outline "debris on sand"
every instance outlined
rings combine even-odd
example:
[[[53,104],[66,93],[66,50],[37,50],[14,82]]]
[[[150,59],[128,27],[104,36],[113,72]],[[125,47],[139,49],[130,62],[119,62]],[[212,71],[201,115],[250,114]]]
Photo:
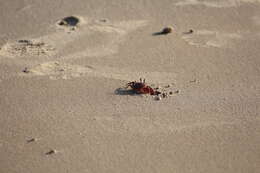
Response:
[[[189,31],[183,32],[183,34],[192,34],[194,32],[191,28]]]
[[[171,27],[165,27],[161,32],[161,34],[168,34],[172,32],[173,30],[173,28]]]
[[[160,96],[156,96],[155,99],[155,100],[160,101],[162,98]]]
[[[159,32],[154,33],[153,35],[166,35],[173,32],[173,27],[169,26],[164,28],[163,29],[163,30]]]
[[[44,154],[49,155],[56,154],[58,152],[56,150],[52,149],[46,153]]]
[[[27,143],[35,142],[39,139],[35,138],[30,138],[32,139],[27,140]]]
[[[26,66],[22,72],[27,73],[29,73],[30,72],[28,68]]]

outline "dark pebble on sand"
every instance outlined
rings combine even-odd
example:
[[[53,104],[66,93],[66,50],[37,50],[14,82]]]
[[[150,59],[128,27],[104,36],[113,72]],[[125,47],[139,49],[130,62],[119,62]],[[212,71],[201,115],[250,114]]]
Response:
[[[46,153],[44,154],[48,155],[51,155],[57,153],[57,151],[55,150],[51,150]]]

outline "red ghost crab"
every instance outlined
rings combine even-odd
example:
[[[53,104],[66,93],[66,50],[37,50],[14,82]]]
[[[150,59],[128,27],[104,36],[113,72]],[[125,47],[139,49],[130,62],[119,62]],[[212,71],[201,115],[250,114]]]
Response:
[[[144,78],[143,81],[141,77],[140,80],[140,82],[133,81],[128,83],[127,85],[127,89],[128,87],[132,87],[131,88],[135,93],[139,94],[143,94],[158,95],[162,93],[158,91],[157,91],[150,87],[151,86],[146,85],[145,80]]]

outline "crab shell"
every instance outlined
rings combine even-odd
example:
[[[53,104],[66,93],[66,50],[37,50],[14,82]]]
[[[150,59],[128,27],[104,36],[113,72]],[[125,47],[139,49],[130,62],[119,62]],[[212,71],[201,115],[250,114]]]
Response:
[[[137,93],[142,94],[149,94],[154,95],[158,94],[158,92],[153,90],[150,86],[145,85],[145,83],[141,82],[131,82],[126,85],[129,86]]]

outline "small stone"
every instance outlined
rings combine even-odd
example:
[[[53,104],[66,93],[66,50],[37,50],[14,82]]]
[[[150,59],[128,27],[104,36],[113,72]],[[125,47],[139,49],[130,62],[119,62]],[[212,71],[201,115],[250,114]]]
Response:
[[[180,91],[178,90],[177,89],[174,93],[178,94]]]
[[[160,101],[162,98],[160,96],[156,96],[155,99],[155,100]]]
[[[168,34],[172,32],[173,30],[173,28],[171,27],[166,27],[162,30],[161,34]]]
[[[193,80],[191,80],[190,83],[194,83],[198,81],[195,79]]]
[[[166,88],[170,88],[172,86],[169,84],[164,87]]]
[[[107,22],[107,19],[101,19],[100,22]]]
[[[162,93],[162,97],[165,98],[168,96],[167,93]]]
[[[172,95],[174,93],[171,91],[170,90],[169,95]]]
[[[56,154],[57,152],[58,151],[52,149],[46,153],[44,154],[49,155]]]
[[[163,88],[161,86],[157,86],[155,89],[157,90]]]
[[[34,142],[38,140],[36,138],[32,138],[26,141],[29,143]]]
[[[30,72],[27,67],[22,71],[25,73],[29,73]]]
[[[183,33],[184,34],[192,34],[194,32],[191,28],[190,30]]]
[[[60,20],[59,25],[67,25],[67,22],[65,21],[61,21]]]

